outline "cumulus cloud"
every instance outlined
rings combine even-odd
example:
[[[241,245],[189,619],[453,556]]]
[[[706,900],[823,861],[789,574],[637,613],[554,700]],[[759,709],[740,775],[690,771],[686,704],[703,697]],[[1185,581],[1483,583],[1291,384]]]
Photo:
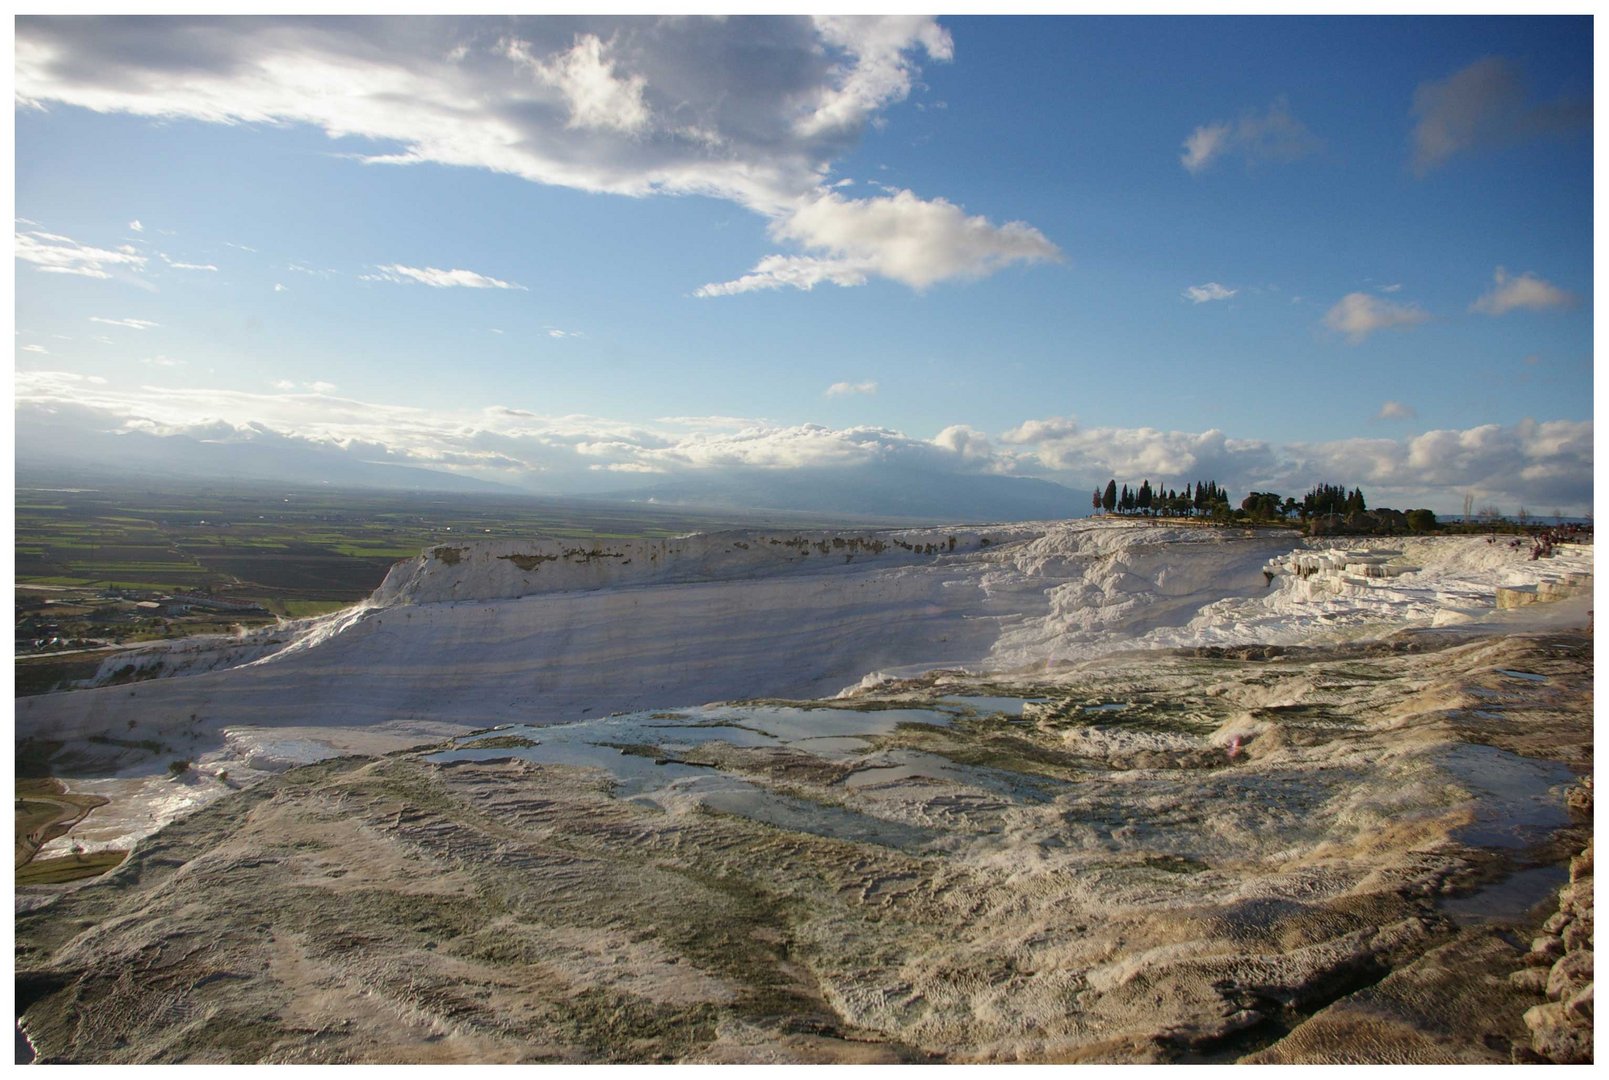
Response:
[[[1506,503],[1511,510],[1522,503],[1558,505],[1590,510],[1592,503],[1593,425],[1591,421],[1523,421],[1514,425],[1484,425],[1464,430],[1435,430],[1404,440],[1351,440],[1287,448],[1293,459],[1309,472],[1351,477],[1375,490],[1374,503],[1402,506],[1415,499],[1449,508],[1459,505],[1463,493],[1473,493],[1482,502]]]
[[[1362,484],[1375,505],[1424,506],[1449,510],[1461,504],[1463,494],[1474,491],[1479,499],[1514,505],[1546,503],[1586,510],[1592,506],[1593,448],[1592,421],[1526,421],[1511,426],[1489,425],[1463,430],[1433,431],[1401,439],[1363,438],[1275,446],[1260,440],[1231,438],[1216,429],[1197,433],[1148,429],[1084,428],[1071,416],[1029,421],[1001,436],[1001,442],[1026,448],[1014,461],[1015,472],[1046,475],[1086,490],[1112,476],[1131,483],[1147,478],[1167,486],[1210,477],[1234,491],[1271,490],[1297,495],[1319,482]]]
[[[1589,101],[1560,100],[1549,103],[1532,103],[1517,65],[1502,57],[1486,57],[1442,80],[1422,83],[1415,91],[1412,112],[1418,120],[1412,133],[1411,169],[1421,178],[1459,153],[1508,145],[1540,136],[1591,129],[1592,109]]]
[[[152,321],[134,318],[112,319],[99,316],[90,316],[89,321],[97,323],[134,329],[143,331],[161,325]]]
[[[1190,286],[1184,291],[1183,296],[1192,302],[1198,304],[1212,301],[1225,300],[1236,295],[1239,290],[1228,288],[1216,282],[1208,282],[1202,285]]]
[[[578,35],[572,48],[545,61],[532,55],[529,43],[512,37],[501,42],[506,56],[528,68],[536,80],[559,91],[569,108],[567,127],[634,133],[644,131],[650,124],[650,110],[644,99],[645,78],[640,75],[618,76],[613,58],[605,55],[608,48],[596,34]]]
[[[1019,464],[1014,455],[999,453],[987,435],[967,425],[951,425],[940,431],[931,442],[934,446],[954,456],[960,466],[968,471],[979,471],[994,474],[1011,474],[1017,471]]]
[[[1529,272],[1516,276],[1509,275],[1501,266],[1494,272],[1494,287],[1470,305],[1470,311],[1495,316],[1499,316],[1515,310],[1543,311],[1574,307],[1580,300],[1575,294],[1554,285]]]
[[[800,246],[734,280],[705,286],[705,296],[824,283],[853,286],[880,275],[920,289],[936,281],[982,277],[1014,262],[1054,258],[1060,253],[1040,232],[1018,221],[997,226],[941,198],[923,199],[906,192],[883,199],[843,200],[829,187],[830,166],[853,150],[863,131],[917,88],[921,62],[946,62],[954,55],[949,33],[930,16],[824,16],[810,17],[710,18],[575,17],[421,18],[22,18],[15,27],[16,100],[24,107],[69,104],[100,112],[217,123],[308,124],[335,138],[358,137],[380,145],[363,159],[378,164],[432,163],[492,170],[540,183],[621,195],[694,194],[728,200],[763,216],[775,239]]]
[[[1028,420],[994,439],[965,424],[950,425],[930,440],[879,427],[832,428],[816,424],[782,425],[736,417],[669,417],[642,424],[579,415],[549,416],[503,406],[442,412],[343,398],[329,384],[284,382],[280,393],[156,387],[111,388],[104,379],[71,373],[18,371],[13,378],[21,447],[25,416],[81,425],[84,430],[189,436],[222,441],[287,441],[341,449],[361,459],[423,466],[556,491],[596,491],[613,476],[623,482],[650,473],[674,476],[724,470],[852,467],[898,469],[906,477],[929,472],[1039,476],[1085,491],[1111,477],[1175,487],[1196,479],[1214,479],[1234,492],[1269,490],[1298,495],[1319,481],[1364,485],[1373,504],[1455,509],[1470,490],[1483,502],[1547,504],[1581,510],[1592,506],[1592,421],[1548,421],[1425,433],[1402,439],[1379,438],[1278,446],[1213,430],[1198,432],[1083,426],[1072,416]]]
[[[772,223],[772,237],[829,253],[825,257],[768,255],[740,279],[701,286],[694,294],[705,297],[789,287],[808,291],[821,282],[847,287],[864,284],[874,273],[921,290],[939,281],[986,276],[1011,263],[1055,260],[1061,257],[1059,249],[1034,228],[1020,221],[998,226],[943,199],[924,200],[903,189],[891,195],[866,199],[849,199],[830,193],[809,201]]]
[[[1217,121],[1199,126],[1186,138],[1180,160],[1182,166],[1193,175],[1202,172],[1215,162],[1230,156],[1240,156],[1249,166],[1266,161],[1283,162],[1292,161],[1317,151],[1323,144],[1291,113],[1287,99],[1278,97],[1265,111],[1247,110],[1234,122]]]
[[[14,254],[16,258],[32,263],[39,272],[59,273],[107,280],[113,276],[110,268],[137,272],[144,268],[147,259],[132,249],[110,250],[82,244],[66,236],[39,231],[14,232]]]
[[[505,289],[527,291],[525,286],[505,281],[464,269],[443,270],[431,267],[417,268],[400,265],[377,266],[378,273],[370,275],[360,275],[360,280],[400,283],[420,283],[439,288],[458,287]]]
[[[1261,440],[1232,439],[1216,428],[1194,433],[1145,428],[1084,427],[1071,417],[1027,421],[1001,436],[1002,443],[1029,448],[1019,460],[1019,468],[1031,463],[1044,470],[1080,478],[1080,487],[1111,476],[1159,481],[1169,477],[1180,483],[1192,479],[1256,477],[1269,471],[1275,459],[1273,449]]]
[[[140,233],[144,231],[144,225],[137,219],[129,221],[128,228],[136,233]]]
[[[875,395],[878,389],[878,384],[874,379],[855,383],[844,381],[833,383],[825,392],[825,396],[832,397],[854,395]]]
[[[1395,400],[1386,400],[1374,418],[1378,420],[1405,419],[1413,419],[1417,414],[1413,407]]]
[[[1060,250],[1032,226],[1016,221],[997,226],[981,216],[968,216],[961,208],[941,198],[924,201],[905,189],[889,196],[849,200],[831,191],[808,201],[773,222],[770,231],[773,237],[827,253],[824,257],[767,256],[744,278],[702,286],[695,295],[712,296],[789,286],[806,291],[823,282],[844,286],[863,284],[872,273],[921,290],[941,281],[986,276],[1012,263],[1050,261],[1061,258]]]
[[[1323,324],[1333,330],[1345,334],[1350,343],[1359,344],[1375,331],[1394,328],[1406,329],[1429,320],[1431,316],[1416,304],[1391,302],[1358,291],[1345,296],[1325,314]]]
[[[919,47],[931,60],[947,61],[953,58],[953,42],[948,32],[929,17],[920,15],[870,16],[860,15],[825,15],[815,18],[815,27],[823,44],[845,57],[838,74],[817,93],[809,111],[794,122],[797,133],[807,137],[828,133],[855,133],[877,111],[908,96],[917,68],[910,55]]]

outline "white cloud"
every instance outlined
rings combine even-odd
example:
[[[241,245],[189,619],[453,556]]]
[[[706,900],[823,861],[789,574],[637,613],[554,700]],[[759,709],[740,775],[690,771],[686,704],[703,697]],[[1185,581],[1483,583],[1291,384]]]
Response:
[[[113,319],[97,316],[91,316],[88,321],[109,325],[134,329],[143,331],[152,328],[158,327],[160,324],[151,321],[134,318]]]
[[[1287,99],[1279,97],[1265,111],[1247,110],[1233,123],[1218,121],[1199,126],[1186,138],[1180,160],[1182,166],[1192,174],[1198,174],[1217,161],[1230,156],[1240,156],[1250,165],[1266,161],[1292,161],[1317,151],[1323,144],[1291,113]]]
[[[292,380],[282,379],[274,381],[270,384],[274,389],[286,392],[294,392],[299,391],[319,395],[326,395],[334,393],[338,388],[335,384],[323,381],[298,383]]]
[[[1378,420],[1403,419],[1411,419],[1417,416],[1416,411],[1412,406],[1394,400],[1386,400],[1374,418]]]
[[[874,379],[855,383],[844,381],[837,382],[828,387],[824,395],[830,397],[856,395],[875,395],[878,390],[878,384]]]
[[[1184,145],[1185,152],[1181,156],[1181,163],[1190,173],[1197,173],[1226,152],[1233,141],[1233,127],[1225,123],[1214,123],[1197,127],[1186,139]]]
[[[617,78],[614,59],[605,57],[606,46],[594,33],[577,36],[572,48],[545,62],[531,55],[529,42],[506,38],[501,44],[507,57],[527,66],[538,81],[560,91],[571,111],[566,127],[609,130],[625,133],[642,133],[650,124],[650,111],[643,96],[646,80],[640,75]]]
[[[1580,300],[1575,294],[1551,284],[1529,272],[1512,277],[1501,266],[1494,272],[1494,287],[1470,305],[1470,311],[1496,316],[1520,309],[1536,311],[1561,309],[1575,306]]]
[[[1324,326],[1346,335],[1350,343],[1359,344],[1375,331],[1394,328],[1409,328],[1429,320],[1431,316],[1416,304],[1403,304],[1384,300],[1359,291],[1345,296],[1326,313],[1323,320]]]
[[[140,233],[144,231],[144,225],[137,219],[129,221],[128,228],[137,233]]]
[[[278,293],[289,291],[287,286],[281,283],[276,282],[273,287],[273,292]]]
[[[14,253],[16,258],[33,263],[40,272],[58,273],[102,279],[113,277],[108,267],[139,272],[145,265],[148,259],[130,250],[109,250],[82,244],[65,236],[40,231],[14,232]]]
[[[1212,430],[1197,432],[1082,426],[1072,416],[1030,420],[992,440],[964,423],[948,426],[930,441],[875,426],[835,429],[813,424],[787,426],[734,417],[673,417],[640,424],[587,416],[548,416],[502,406],[445,412],[337,398],[329,384],[281,382],[274,393],[155,387],[116,389],[74,373],[18,371],[13,378],[18,418],[54,412],[102,430],[194,435],[217,440],[288,440],[343,449],[361,458],[437,468],[559,491],[595,491],[610,476],[696,473],[707,470],[815,468],[835,466],[1041,476],[1085,492],[1109,478],[1171,486],[1212,478],[1234,492],[1265,489],[1298,496],[1317,482],[1363,484],[1372,505],[1456,509],[1466,491],[1476,491],[1482,501],[1589,509],[1592,503],[1593,422],[1552,421],[1424,433],[1403,439],[1378,438],[1277,446]]]
[[[49,354],[49,350],[42,346],[35,344],[20,345],[20,351],[39,354]]]
[[[381,164],[433,163],[485,169],[584,191],[628,195],[693,194],[731,201],[764,217],[774,237],[802,248],[758,265],[748,277],[704,287],[702,296],[817,283],[862,284],[876,274],[919,288],[940,281],[982,277],[1012,263],[1055,258],[1060,252],[1037,230],[1020,222],[997,226],[941,198],[923,199],[904,191],[887,199],[841,200],[828,187],[832,163],[850,154],[865,129],[918,87],[919,61],[945,62],[954,55],[950,35],[932,16],[765,18],[522,17],[427,19],[146,19],[134,21],[22,18],[16,23],[15,94],[23,107],[62,102],[99,112],[218,123],[309,124],[335,138],[358,137],[381,145],[364,160]]]
[[[993,474],[1008,474],[1014,471],[1017,463],[1011,456],[999,454],[986,434],[966,425],[950,425],[940,431],[932,441],[933,445],[955,456],[967,471],[980,471]]]
[[[1274,468],[1274,451],[1265,441],[1232,439],[1216,429],[1195,433],[1139,428],[1083,427],[1071,416],[1040,420],[1032,420],[1006,432],[1000,439],[1005,444],[1027,447],[1023,458],[1050,472],[1078,476],[1078,487],[1113,476],[1180,483],[1188,480],[1218,478],[1221,483],[1231,478],[1265,475]]]
[[[809,291],[816,285],[826,283],[847,287],[861,286],[867,282],[867,272],[839,260],[800,256],[768,255],[761,259],[749,274],[728,282],[705,284],[693,292],[695,297],[712,297],[788,287]]]
[[[431,267],[417,268],[400,265],[377,266],[380,273],[371,275],[360,275],[360,280],[402,283],[420,283],[439,288],[454,287],[506,289],[526,291],[524,286],[462,269],[443,270]]]
[[[1546,503],[1590,511],[1593,495],[1593,421],[1526,421],[1510,426],[1489,425],[1465,430],[1433,431],[1402,439],[1373,438],[1275,446],[1259,440],[1229,438],[1221,432],[1164,432],[1151,429],[1082,428],[1071,416],[1028,421],[1002,436],[1000,442],[1028,448],[1014,463],[1018,473],[1050,470],[1050,477],[1086,490],[1112,476],[1130,484],[1149,477],[1154,485],[1175,486],[1196,479],[1215,479],[1232,491],[1269,490],[1297,496],[1321,481],[1365,486],[1371,503],[1404,509],[1420,505],[1449,510],[1460,505],[1465,491],[1476,491],[1483,501]]]
[[[583,332],[578,331],[566,330],[554,327],[545,327],[545,333],[552,339],[580,338],[585,336]],[[502,330],[493,332],[501,334]]]
[[[1020,221],[997,226],[980,216],[968,216],[961,208],[943,199],[924,200],[903,189],[890,196],[850,200],[830,191],[803,203],[775,220],[769,230],[774,238],[825,252],[825,257],[767,256],[745,278],[702,286],[694,295],[715,296],[785,286],[807,290],[823,282],[844,286],[863,284],[873,273],[921,290],[940,281],[983,277],[1015,262],[1053,261],[1062,258],[1059,249],[1034,228]]]
[[[953,58],[953,43],[949,33],[929,17],[920,15],[886,16],[822,15],[813,17],[817,31],[825,46],[842,52],[849,61],[838,66],[835,78],[817,92],[813,107],[796,121],[795,129],[806,137],[828,132],[855,132],[877,111],[908,96],[916,69],[910,55],[918,45],[932,60],[947,61]]]
[[[1518,67],[1503,57],[1487,57],[1475,62],[1443,80],[1422,83],[1415,91],[1412,112],[1419,119],[1412,134],[1411,169],[1421,178],[1457,154],[1516,143],[1544,135],[1591,129],[1592,109],[1590,102],[1562,100],[1543,104],[1531,104]]]
[[[197,271],[203,271],[218,272],[218,266],[211,264],[201,264],[176,261],[164,253],[159,253],[165,264],[173,269]]]
[[[1239,289],[1231,289],[1215,282],[1208,282],[1202,285],[1188,287],[1183,293],[1184,297],[1197,304],[1212,301],[1225,300],[1234,296],[1238,293]]]
[[[1392,294],[1400,292],[1403,287],[1401,283],[1393,283],[1395,284],[1384,285],[1380,287],[1379,291],[1383,293]]]

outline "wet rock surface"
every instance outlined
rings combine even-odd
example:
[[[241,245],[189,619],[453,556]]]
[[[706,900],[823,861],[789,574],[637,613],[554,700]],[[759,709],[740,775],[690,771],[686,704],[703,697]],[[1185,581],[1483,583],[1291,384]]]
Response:
[[[224,797],[144,840],[120,868],[86,887],[20,896],[16,961],[22,1022],[42,1062],[1041,1061],[1501,1062],[1591,1054],[1591,846],[1574,777],[1591,769],[1591,638],[1563,633],[1471,639],[1436,633],[1399,644],[1237,653],[1146,653],[987,679],[951,671],[880,684],[848,699],[811,703],[755,702],[591,721],[571,731],[508,728],[387,755],[338,758],[292,769]],[[1556,909],[1537,911],[1528,872],[1570,866]],[[630,728],[632,741],[608,744],[607,731]]]

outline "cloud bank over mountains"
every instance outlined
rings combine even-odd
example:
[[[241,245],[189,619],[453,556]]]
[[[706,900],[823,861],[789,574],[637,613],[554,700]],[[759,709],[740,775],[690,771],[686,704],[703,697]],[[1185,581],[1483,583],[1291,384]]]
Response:
[[[1234,437],[1215,429],[1198,432],[1084,426],[1071,416],[1031,419],[995,436],[958,423],[927,439],[876,426],[783,425],[737,417],[665,417],[643,424],[586,416],[550,416],[504,407],[441,413],[351,400],[320,383],[277,394],[148,388],[125,393],[91,377],[61,372],[26,372],[16,375],[18,465],[64,459],[73,448],[131,434],[255,450],[321,450],[329,460],[412,467],[555,494],[604,494],[645,488],[648,483],[857,470],[862,479],[897,477],[906,484],[960,477],[1027,477],[1068,485],[1067,515],[1083,513],[1089,490],[1109,477],[1174,485],[1211,478],[1235,491],[1270,490],[1296,495],[1319,482],[1362,484],[1376,504],[1456,510],[1466,492],[1510,510],[1587,512],[1592,500],[1593,421],[1536,421],[1427,432],[1402,438],[1360,438],[1282,445]]]
[[[864,199],[835,192],[830,172],[889,107],[910,96],[923,62],[942,64],[954,56],[950,34],[930,16],[823,16],[794,18],[296,18],[21,18],[16,27],[16,95],[19,106],[46,109],[58,103],[104,112],[222,124],[308,124],[336,139],[357,137],[380,144],[362,158],[376,164],[436,163],[511,174],[538,183],[622,196],[699,195],[730,201],[765,218],[771,239],[797,250],[766,256],[749,273],[696,288],[695,296],[719,297],[757,290],[861,285],[878,276],[921,290],[938,282],[986,276],[1012,264],[1060,259],[1059,248],[1029,223],[994,223],[944,199],[897,189]],[[41,268],[103,277],[119,254],[34,235],[18,241]]]

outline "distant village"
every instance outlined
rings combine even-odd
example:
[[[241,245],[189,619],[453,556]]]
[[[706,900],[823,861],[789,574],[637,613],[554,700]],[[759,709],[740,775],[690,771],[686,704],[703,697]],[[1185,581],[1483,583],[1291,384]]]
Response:
[[[18,588],[16,598],[16,656],[108,647],[128,642],[229,627],[236,620],[259,621],[273,618],[272,613],[256,602],[229,600],[203,595],[114,588],[99,589],[37,586]]]

